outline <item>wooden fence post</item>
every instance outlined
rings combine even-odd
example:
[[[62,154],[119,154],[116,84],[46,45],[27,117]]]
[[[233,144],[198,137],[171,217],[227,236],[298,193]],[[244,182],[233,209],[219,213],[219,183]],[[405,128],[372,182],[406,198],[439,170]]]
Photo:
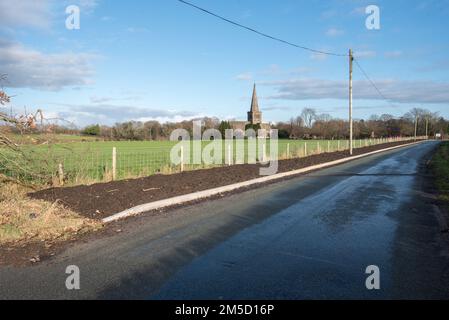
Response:
[[[113,147],[112,154],[112,180],[115,181],[117,177],[116,174],[117,154],[117,152],[116,147]]]
[[[287,147],[287,159],[291,158],[290,157],[290,145],[288,142]]]
[[[307,142],[304,142],[304,155],[306,158],[307,154]]]
[[[65,185],[64,184],[64,177],[63,164],[61,163],[59,163],[58,168],[59,184],[61,186]]]

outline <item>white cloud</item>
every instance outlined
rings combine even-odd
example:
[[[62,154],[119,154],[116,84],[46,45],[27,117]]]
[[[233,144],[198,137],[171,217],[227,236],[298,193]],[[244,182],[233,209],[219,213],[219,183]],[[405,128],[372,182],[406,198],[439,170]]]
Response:
[[[12,27],[23,27],[42,28],[44,29],[49,27],[51,18],[50,10],[51,0],[22,0],[16,1],[4,0],[0,0],[0,14],[1,28]]]
[[[204,115],[194,112],[163,109],[158,109],[146,107],[138,107],[127,105],[98,104],[94,105],[77,105],[62,103],[52,103],[60,109],[65,110],[58,112],[58,116],[64,119],[74,123],[79,126],[84,126],[89,124],[96,123],[111,125],[117,122],[134,121],[143,121],[156,120],[160,122],[175,122],[203,117]]]
[[[139,100],[139,97],[137,96],[133,96],[113,97],[103,97],[94,95],[90,97],[90,102],[94,104],[100,104],[112,102],[117,101],[135,101]]]
[[[338,12],[335,10],[330,9],[330,10],[323,11],[320,16],[322,20],[323,19],[324,20],[332,18],[338,15]]]
[[[344,34],[344,31],[340,29],[336,28],[331,28],[327,30],[326,33],[327,36],[332,37],[340,36]]]
[[[282,71],[281,67],[277,64],[271,64],[264,70],[260,72],[262,75],[266,75],[270,76],[274,75],[278,75],[282,73]]]
[[[91,14],[99,4],[100,0],[66,0],[62,2],[55,0],[20,0],[16,1],[6,0],[0,0],[0,30],[9,30],[12,28],[24,27],[28,28],[49,29],[54,19],[65,15],[62,6],[75,5],[79,6],[82,13]]]
[[[323,61],[327,59],[329,57],[325,54],[315,53],[312,53],[310,56],[311,59],[314,60]]]
[[[342,81],[307,78],[267,82],[261,84],[272,86],[277,90],[277,94],[267,97],[267,99],[298,100],[319,99],[348,99],[348,85],[347,81]],[[449,83],[445,82],[425,81],[381,80],[373,79],[377,86],[381,91],[391,102],[404,103],[449,103]],[[354,81],[354,99],[370,99],[377,100],[382,99],[376,91],[368,81]]]
[[[362,16],[362,15],[366,15],[366,7],[358,7],[354,8],[351,12],[351,15]]]
[[[375,51],[367,50],[362,50],[358,51],[355,51],[354,53],[354,57],[359,58],[371,58],[376,56],[376,52]]]
[[[125,30],[129,33],[146,33],[150,31],[149,29],[142,27],[129,27]]]
[[[1,73],[8,75],[7,87],[24,88],[34,88],[46,90],[58,90],[68,86],[82,86],[92,83],[93,70],[90,65],[90,62],[97,57],[93,54],[83,53],[45,53],[32,49],[28,48],[17,42],[0,40],[0,67]]]
[[[242,73],[236,76],[237,81],[238,80],[245,81],[251,81],[253,80],[253,76],[252,73],[248,72],[244,72],[246,73]]]
[[[99,0],[78,0],[74,2],[76,3],[74,4],[78,4],[81,8],[82,9],[90,11],[90,12],[94,10],[99,4]],[[73,0],[69,0],[72,2],[73,2]]]
[[[384,53],[386,54],[384,54],[386,58],[398,58],[402,56],[403,54],[403,52],[398,50],[394,50],[396,51],[389,51]]]

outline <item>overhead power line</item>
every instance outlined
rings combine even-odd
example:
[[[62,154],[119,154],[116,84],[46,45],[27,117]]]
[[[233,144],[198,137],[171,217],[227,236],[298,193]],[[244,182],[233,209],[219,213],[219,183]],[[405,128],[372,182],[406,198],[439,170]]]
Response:
[[[357,59],[354,58],[354,61],[362,73],[365,77],[370,83],[381,97],[385,100],[391,103],[380,90],[377,86],[371,79],[365,71],[361,66],[357,60]]]
[[[381,98],[382,97],[392,108],[394,108],[397,106],[391,102],[391,99],[389,99],[385,96],[374,82],[368,75],[367,73],[362,67],[356,59],[354,57],[354,60],[357,66],[362,73],[365,77],[370,83],[377,92]]]
[[[314,49],[296,44],[279,38],[262,32],[236,22],[219,15],[210,11],[200,7],[192,3],[182,0],[177,0],[184,4],[194,8],[202,12],[210,15],[241,28],[245,29],[252,32],[264,37],[268,38],[272,40],[280,42],[284,44],[305,50],[318,54],[328,55],[333,56],[339,56],[341,57],[348,56],[348,54],[343,54],[323,51]]]

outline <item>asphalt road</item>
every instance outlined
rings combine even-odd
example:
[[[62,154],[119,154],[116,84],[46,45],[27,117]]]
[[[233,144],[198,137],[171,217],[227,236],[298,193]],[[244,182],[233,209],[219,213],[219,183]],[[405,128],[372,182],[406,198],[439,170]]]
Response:
[[[449,242],[441,230],[445,228],[441,215],[433,204],[433,195],[428,193],[429,179],[426,169],[426,163],[437,143],[427,142],[418,145],[387,152],[309,174],[305,176],[188,207],[130,219],[120,224],[121,232],[111,237],[103,237],[85,244],[78,244],[51,260],[32,267],[0,267],[0,298],[25,298],[76,299],[89,298],[190,299],[330,299],[449,298]],[[81,273],[81,290],[69,291],[65,286],[67,265],[78,265]],[[380,290],[367,290],[365,268],[370,265],[377,265],[380,271]]]

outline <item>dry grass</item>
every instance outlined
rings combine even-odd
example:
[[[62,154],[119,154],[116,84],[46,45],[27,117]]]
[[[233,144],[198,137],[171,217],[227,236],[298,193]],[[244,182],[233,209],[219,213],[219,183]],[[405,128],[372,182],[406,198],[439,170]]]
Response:
[[[29,199],[26,194],[29,190],[25,187],[10,183],[0,182],[0,245],[9,244],[14,242],[67,240],[78,234],[101,229],[100,223],[80,216],[57,203],[51,203],[40,200]]]

